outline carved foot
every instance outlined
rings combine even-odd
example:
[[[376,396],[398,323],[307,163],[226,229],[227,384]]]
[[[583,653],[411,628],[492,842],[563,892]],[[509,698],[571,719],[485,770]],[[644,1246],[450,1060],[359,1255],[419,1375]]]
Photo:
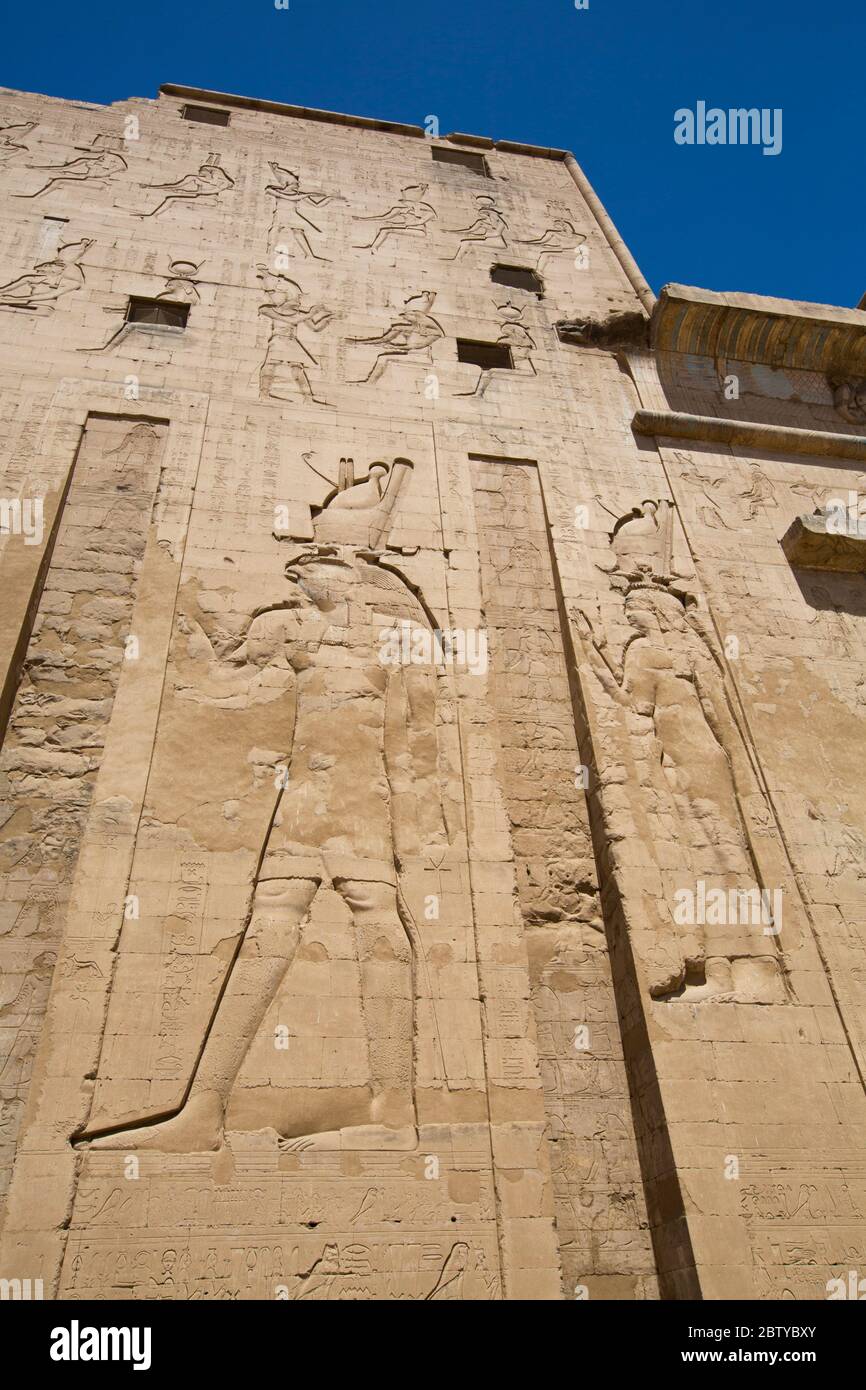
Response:
[[[137,1150],[148,1149],[165,1152],[206,1152],[218,1149],[222,1142],[223,1108],[221,1099],[216,1092],[207,1092],[190,1098],[177,1116],[161,1122],[118,1131],[89,1139],[86,1132],[77,1138],[76,1147],[83,1146],[101,1150]]]
[[[280,1151],[286,1153],[297,1153],[314,1151],[355,1150],[365,1150],[376,1151],[387,1150],[404,1152],[416,1150],[418,1142],[417,1131],[413,1125],[395,1129],[384,1125],[356,1126],[293,1138],[284,1138],[277,1141]]]
[[[784,977],[778,959],[771,957],[736,958],[733,962],[733,975],[736,992],[743,1002],[766,1004],[780,1004],[788,1001]]]
[[[698,1003],[708,1001],[715,1003],[778,1004],[786,1002],[785,986],[778,960],[771,958],[742,957],[731,960],[722,957],[707,960],[704,980],[687,980],[678,990],[657,996],[659,1002]]]
[[[694,967],[687,973],[684,983],[675,990],[657,996],[659,1002],[674,1002],[695,1003],[710,1000],[714,1002],[735,1002],[734,987],[731,964],[727,959],[719,957],[707,960],[704,968]]]

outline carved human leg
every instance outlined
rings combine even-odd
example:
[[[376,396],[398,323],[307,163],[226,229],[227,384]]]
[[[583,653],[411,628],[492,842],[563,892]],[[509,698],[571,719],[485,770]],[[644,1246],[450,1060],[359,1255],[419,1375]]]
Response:
[[[260,880],[256,890],[250,924],[215,1011],[186,1100],[174,1116],[152,1124],[127,1128],[92,1137],[92,1147],[112,1149],[152,1148],[156,1150],[194,1152],[218,1148],[221,1139],[227,1099],[249,1048],[295,955],[301,927],[321,881],[309,878]],[[87,1131],[77,1137],[82,1142],[89,1139]]]
[[[355,926],[360,973],[363,1016],[367,1035],[371,1092],[367,1122],[287,1140],[280,1145],[286,1152],[312,1149],[415,1149],[417,1139],[414,1091],[414,961],[410,935],[400,913],[395,886],[383,882],[336,879],[334,885],[351,910]]]

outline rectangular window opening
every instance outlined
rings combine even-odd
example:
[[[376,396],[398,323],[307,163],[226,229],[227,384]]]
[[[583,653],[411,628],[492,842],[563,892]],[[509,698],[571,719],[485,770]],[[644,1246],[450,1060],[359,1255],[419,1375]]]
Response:
[[[491,268],[491,280],[498,284],[535,293],[539,297],[543,297],[543,282],[540,276],[533,270],[528,268],[508,265],[497,265]]]
[[[220,126],[228,126],[230,122],[230,113],[224,110],[204,106],[186,105],[182,109],[182,117],[186,120]]]
[[[462,149],[439,146],[433,146],[432,151],[432,157],[434,161],[464,167],[482,177],[489,178],[490,176],[486,160],[483,154]]]
[[[510,348],[505,344],[457,339],[458,362],[476,365],[484,370],[499,368],[513,370],[513,362]]]
[[[186,326],[190,308],[189,304],[156,299],[137,297],[131,297],[127,306],[126,323],[166,326],[182,329]]]

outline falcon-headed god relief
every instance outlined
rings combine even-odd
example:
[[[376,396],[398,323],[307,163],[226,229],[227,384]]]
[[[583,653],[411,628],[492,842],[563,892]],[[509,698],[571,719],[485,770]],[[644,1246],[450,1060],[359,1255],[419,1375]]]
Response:
[[[390,516],[413,465],[399,458],[391,466],[376,464],[356,483],[350,461],[344,459],[338,486],[314,516],[315,544],[295,553],[285,565],[285,591],[267,597],[234,647],[222,654],[200,624],[183,623],[193,655],[181,694],[191,707],[234,709],[273,706],[282,713],[284,776],[274,799],[248,912],[184,1096],[176,1112],[82,1133],[76,1138],[102,1148],[197,1152],[217,1148],[235,1112],[244,1118],[237,1128],[274,1130],[285,1148],[414,1148],[416,1141],[415,1078],[416,1001],[423,996],[436,1017],[417,926],[401,889],[400,847],[409,828],[429,850],[448,846],[439,782],[436,730],[436,677],[431,667],[403,666],[383,659],[383,624],[434,627],[424,603],[399,573],[382,563]],[[351,916],[363,1021],[363,1080],[265,1088],[265,1100],[236,1095],[236,1079],[267,1012],[297,956],[305,922],[321,889],[337,893]],[[299,1020],[284,1017],[289,1032],[304,1032]],[[296,993],[294,1007],[303,1010],[306,1001]]]
[[[0,126],[0,166],[4,166],[9,163],[19,154],[23,152],[29,152],[29,147],[23,142],[37,127],[37,121],[28,121]]]

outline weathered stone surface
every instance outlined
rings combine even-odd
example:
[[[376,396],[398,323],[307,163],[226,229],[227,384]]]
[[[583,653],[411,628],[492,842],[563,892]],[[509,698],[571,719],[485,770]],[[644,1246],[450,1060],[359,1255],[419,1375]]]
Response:
[[[796,517],[781,541],[784,552],[792,565],[812,569],[863,574],[866,570],[866,524],[862,524],[855,516],[853,525],[835,526],[836,516],[819,513],[814,515],[801,515]]]
[[[102,108],[0,90],[0,734],[0,1278],[43,1279],[47,1294],[72,1299],[494,1299],[816,1298],[866,1258],[866,991],[862,573],[839,557],[859,548],[865,312],[669,286],[658,304],[579,168],[566,152],[460,135],[430,142],[421,129],[177,87]],[[228,127],[183,120],[186,102],[229,112]],[[828,535],[827,517],[854,519],[854,531]]]

